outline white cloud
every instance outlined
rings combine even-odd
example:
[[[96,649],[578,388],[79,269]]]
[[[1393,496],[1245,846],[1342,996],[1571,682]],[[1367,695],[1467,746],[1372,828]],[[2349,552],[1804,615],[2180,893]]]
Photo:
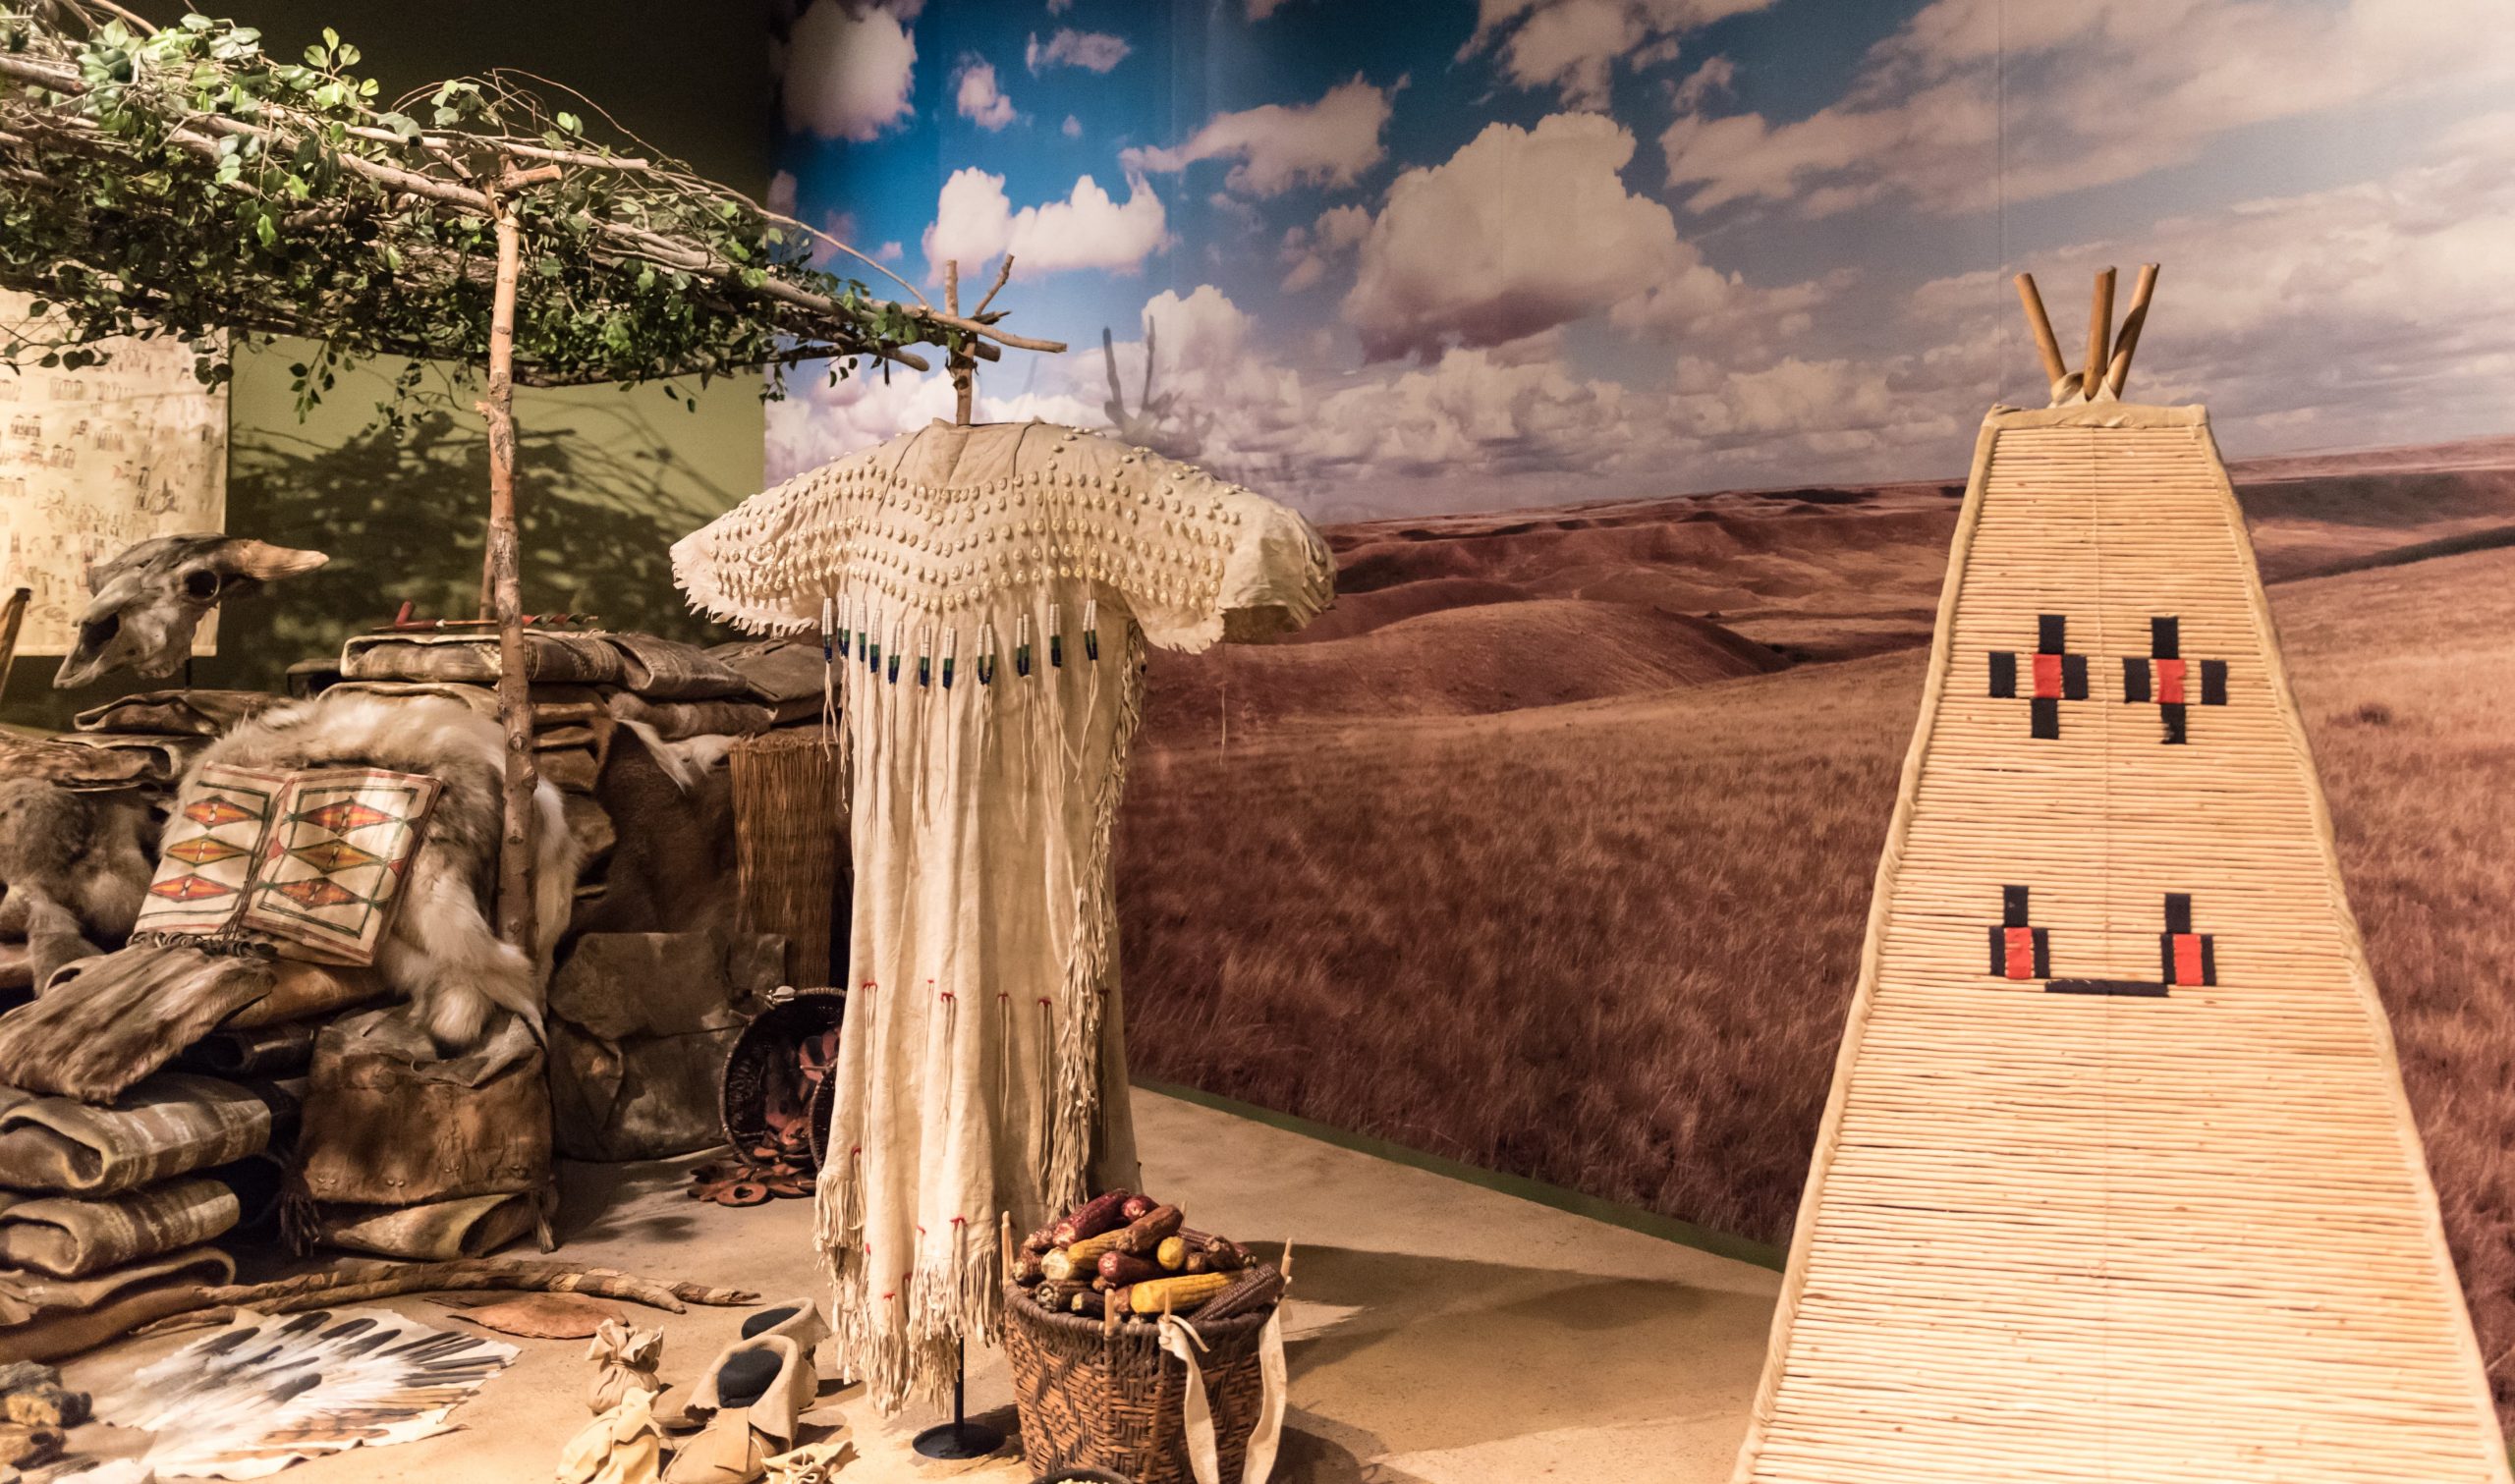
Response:
[[[1195,162],[1219,159],[1234,161],[1225,183],[1233,191],[1261,197],[1277,195],[1296,186],[1352,187],[1360,175],[1386,157],[1380,136],[1391,114],[1390,93],[1356,77],[1311,104],[1273,104],[1214,116],[1184,143],[1174,148],[1136,148],[1122,155],[1130,168],[1155,172],[1178,172]]]
[[[789,379],[787,398],[766,406],[765,471],[773,482],[955,415],[955,398],[948,377],[939,372],[921,376],[895,368],[887,382],[878,368],[863,368],[835,386],[809,377],[818,366],[800,367]],[[1037,418],[1069,425],[1092,425],[1101,420],[1098,408],[1074,396],[1024,393],[1005,398],[989,394],[989,379],[1004,373],[997,366],[980,366],[972,416],[978,421],[1011,421]]]
[[[1463,61],[1487,51],[1494,53],[1505,76],[1521,88],[1554,88],[1565,107],[1593,110],[1607,108],[1614,66],[1642,68],[1673,60],[1678,54],[1678,38],[1714,21],[1769,6],[1774,0],[1480,0],[1477,27],[1457,56]]]
[[[884,241],[872,255],[878,260],[885,262],[897,262],[905,256],[904,245],[897,241]]]
[[[1693,187],[1686,204],[1701,211],[1737,201],[1782,201],[1804,216],[1826,216],[1885,198],[1908,198],[1934,212],[1987,209],[1997,192],[2012,203],[2121,181],[2191,159],[2207,141],[2226,132],[2432,87],[2441,77],[2465,85],[2515,80],[2515,27],[2506,27],[2503,0],[2354,0],[2328,5],[2270,4],[2264,0],[2093,0],[2026,8],[1990,0],[1936,0],[1872,52],[1845,98],[1802,120],[1775,123],[1759,114],[1678,117],[1661,138],[1671,187]]]
[[[1313,225],[1288,228],[1278,255],[1290,267],[1280,289],[1287,294],[1303,292],[1323,280],[1331,261],[1351,251],[1369,232],[1373,217],[1362,206],[1349,204],[1328,209]]]
[[[995,69],[991,64],[974,55],[963,57],[957,73],[955,101],[958,114],[989,132],[1000,131],[1012,123],[1017,116],[1013,103],[1000,89]]]
[[[1044,44],[1034,33],[1028,38],[1025,55],[1027,68],[1034,76],[1051,67],[1062,66],[1078,67],[1098,74],[1109,73],[1132,52],[1132,46],[1122,37],[1111,33],[1079,31],[1070,27],[1059,27]]]
[[[792,172],[780,169],[772,177],[763,203],[770,211],[791,217],[796,213],[799,180]]]
[[[1442,165],[1406,171],[1390,188],[1385,205],[1361,240],[1357,281],[1342,302],[1343,318],[1357,331],[1367,358],[1433,357],[1446,346],[1491,347],[1611,310],[1621,328],[1668,333],[1738,305],[1739,281],[1709,268],[1694,245],[1681,241],[1666,207],[1626,191],[1620,173],[1636,150],[1633,136],[1603,115],[1558,114],[1543,118],[1534,131],[1492,123]]]
[[[1004,192],[1004,177],[970,167],[954,172],[939,192],[936,217],[922,239],[930,277],[939,279],[943,260],[958,257],[966,273],[1009,250],[1015,255],[1015,278],[1028,279],[1078,268],[1131,273],[1167,243],[1166,215],[1159,198],[1139,176],[1129,180],[1129,198],[1119,203],[1089,175],[1079,178],[1067,198],[1014,209]]]
[[[1266,20],[1292,0],[1247,0],[1246,11],[1249,20],[1254,23]]]
[[[1062,133],[1066,138],[1079,138],[1083,137],[1084,127],[1077,116],[1068,115],[1063,124]]]
[[[916,47],[901,14],[879,8],[853,15],[834,0],[811,0],[794,27],[786,54],[783,87],[784,118],[790,129],[829,139],[869,140],[915,114],[911,99]]]

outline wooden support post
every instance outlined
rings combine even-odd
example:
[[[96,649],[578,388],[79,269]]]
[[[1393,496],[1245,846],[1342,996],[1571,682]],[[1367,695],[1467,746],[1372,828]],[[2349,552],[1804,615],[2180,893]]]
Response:
[[[2114,268],[2108,267],[2096,273],[2092,298],[2087,354],[2081,377],[2081,387],[2086,401],[2093,402],[2103,383],[2109,357],[2109,340],[2116,274]]]
[[[531,705],[520,592],[520,545],[515,487],[516,436],[513,416],[515,317],[521,251],[521,233],[511,191],[519,182],[512,175],[490,191],[497,252],[485,396],[477,406],[487,426],[491,503],[485,555],[499,641],[498,710],[505,734],[503,823],[498,859],[497,926],[502,939],[537,957],[533,882],[533,801],[536,780],[531,742]]]
[[[2129,306],[2122,320],[2112,351],[2105,379],[2106,391],[2118,398],[2122,393],[2150,304],[2159,268],[2159,264],[2150,263],[2142,266]]]
[[[947,368],[955,391],[956,422],[967,426],[973,421],[975,357],[965,352],[954,351],[947,354]],[[944,265],[944,283],[947,313],[957,319],[960,315],[959,276],[957,259],[948,259]]]
[[[2021,272],[2015,275],[2014,282],[2050,387],[2050,401],[2055,404],[2062,402],[2078,388],[2078,378],[2067,366],[2031,273]]]

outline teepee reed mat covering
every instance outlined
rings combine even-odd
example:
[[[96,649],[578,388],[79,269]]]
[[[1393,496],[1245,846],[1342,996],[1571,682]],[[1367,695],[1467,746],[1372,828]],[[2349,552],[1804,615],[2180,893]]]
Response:
[[[2506,1481],[2508,1467],[2388,1032],[2337,872],[2326,809],[2283,670],[2241,517],[2202,410],[2100,403],[1993,414],[1984,423],[1952,555],[1924,700],[1876,885],[1862,970],[1796,1231],[1765,1372],[1735,1476],[1742,1481]]]

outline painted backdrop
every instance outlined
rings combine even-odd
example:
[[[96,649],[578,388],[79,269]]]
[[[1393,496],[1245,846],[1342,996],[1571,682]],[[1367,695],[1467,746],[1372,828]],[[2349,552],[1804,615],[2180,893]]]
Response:
[[[984,370],[980,414],[1110,425],[1304,508],[1339,548],[1341,603],[1296,644],[1158,662],[1125,822],[1121,904],[1139,1071],[1765,1240],[1783,1239],[1827,1082],[1973,430],[1987,404],[2044,400],[2007,275],[2033,268],[2072,341],[2095,266],[2166,265],[2131,390],[2146,401],[2208,401],[2242,486],[2500,1396],[2515,1354],[2514,1133],[2515,766],[2504,743],[2515,664],[2515,34],[2498,0],[789,0],[778,22],[783,195],[929,297],[948,258],[982,284],[1011,251],[1013,326],[1077,348]],[[804,386],[769,414],[771,474],[798,469],[950,412],[943,385],[905,377]]]

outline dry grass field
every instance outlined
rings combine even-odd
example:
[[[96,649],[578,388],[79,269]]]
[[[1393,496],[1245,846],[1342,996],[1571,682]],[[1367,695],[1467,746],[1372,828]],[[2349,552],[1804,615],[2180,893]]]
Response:
[[[1872,877],[1917,704],[1923,653],[1954,504],[1939,486],[1743,496],[1334,531],[1350,594],[1306,643],[1161,662],[1122,828],[1120,897],[1137,1071],[1769,1241],[1786,1240],[1855,969]],[[2279,623],[2341,831],[2342,860],[2393,1018],[2454,1243],[2503,1402],[2515,1388],[2515,550],[2497,549],[2515,515],[2515,448],[2462,449],[2242,469]]]

